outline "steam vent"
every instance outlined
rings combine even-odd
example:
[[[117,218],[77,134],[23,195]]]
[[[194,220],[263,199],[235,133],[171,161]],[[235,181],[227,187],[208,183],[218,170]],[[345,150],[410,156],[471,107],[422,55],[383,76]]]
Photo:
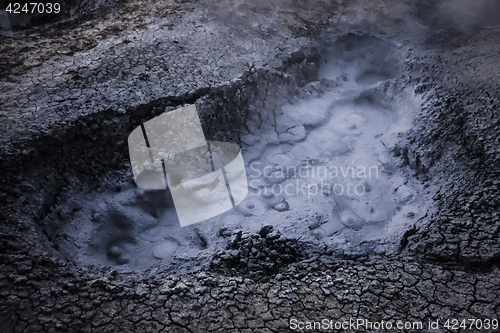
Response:
[[[0,332],[171,332],[176,333],[373,332],[500,332],[500,1],[496,0],[164,0],[57,0],[34,2],[3,0],[0,11]]]

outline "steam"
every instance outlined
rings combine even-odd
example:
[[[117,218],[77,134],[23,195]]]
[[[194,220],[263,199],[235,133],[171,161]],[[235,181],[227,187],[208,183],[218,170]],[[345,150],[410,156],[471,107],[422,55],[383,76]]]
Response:
[[[431,27],[446,30],[464,31],[479,27],[495,26],[500,24],[500,2],[497,0],[445,0],[443,1],[424,1],[417,5],[421,10],[421,19]]]

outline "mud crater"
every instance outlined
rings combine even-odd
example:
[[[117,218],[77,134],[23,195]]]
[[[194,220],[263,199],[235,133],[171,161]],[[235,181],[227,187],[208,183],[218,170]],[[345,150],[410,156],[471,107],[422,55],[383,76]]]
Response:
[[[160,265],[176,270],[193,270],[212,263],[212,267],[218,263],[229,269],[246,269],[239,258],[235,262],[220,260],[234,253],[253,253],[254,258],[268,258],[265,253],[280,254],[274,249],[265,249],[267,244],[281,243],[279,250],[286,254],[283,265],[307,255],[326,253],[338,255],[390,255],[398,252],[402,235],[424,216],[429,204],[419,181],[414,178],[402,159],[395,156],[404,133],[410,129],[421,102],[404,78],[407,47],[369,36],[348,34],[315,49],[300,50],[278,70],[270,68],[251,69],[239,78],[220,86],[205,90],[182,100],[175,106],[162,101],[126,112],[144,121],[185,103],[196,102],[206,137],[210,140],[235,142],[241,146],[246,167],[250,194],[237,208],[198,224],[180,228],[170,192],[136,188],[128,161],[122,161],[123,167],[108,174],[106,182],[96,191],[83,191],[76,188],[66,188],[40,223],[62,256],[81,265],[103,265],[135,270]],[[242,235],[258,234],[270,226],[284,241],[262,242],[255,252],[249,242],[252,236],[241,242]],[[115,144],[123,146],[131,129],[130,125],[124,127]],[[296,245],[299,241],[301,251],[285,249],[288,240]]]

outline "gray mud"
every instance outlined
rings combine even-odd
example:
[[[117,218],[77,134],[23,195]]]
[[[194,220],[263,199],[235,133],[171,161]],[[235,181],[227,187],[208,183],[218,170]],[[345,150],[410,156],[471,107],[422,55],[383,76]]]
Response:
[[[232,1],[212,3],[168,2],[153,4],[95,2],[70,5],[59,19],[33,18],[32,27],[2,32],[0,80],[1,165],[0,321],[5,332],[82,332],[105,331],[156,332],[288,332],[290,318],[306,320],[366,318],[372,321],[419,321],[478,318],[484,320],[499,317],[499,182],[500,170],[498,98],[499,16],[496,1],[454,1],[290,2],[263,3]],[[138,189],[134,183],[127,150],[127,135],[144,121],[181,106],[195,103],[207,140],[239,143],[245,158],[250,194],[237,208],[201,223],[181,228],[169,192]]]

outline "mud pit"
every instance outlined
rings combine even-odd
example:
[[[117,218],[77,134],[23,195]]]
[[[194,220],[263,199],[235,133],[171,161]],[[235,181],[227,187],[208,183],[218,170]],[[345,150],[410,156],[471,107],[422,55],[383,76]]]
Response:
[[[197,270],[208,265],[215,252],[226,249],[227,239],[240,232],[255,233],[268,224],[278,233],[293,239],[299,239],[305,253],[314,253],[326,246],[332,252],[354,256],[394,254],[399,251],[401,238],[429,209],[422,184],[413,178],[410,170],[396,157],[402,134],[410,129],[421,101],[410,88],[405,88],[400,81],[407,48],[370,36],[349,34],[338,38],[317,53],[317,62],[307,69],[314,80],[301,86],[294,82],[299,75],[288,74],[289,85],[273,87],[278,94],[269,95],[256,106],[250,101],[245,105],[227,102],[222,107],[229,110],[248,110],[242,119],[242,126],[227,126],[228,135],[241,145],[247,171],[249,196],[234,209],[212,219],[186,227],[180,227],[170,191],[140,189],[134,184],[117,185],[121,178],[108,178],[109,187],[100,188],[100,192],[83,193],[77,190],[66,189],[70,198],[61,197],[42,222],[47,234],[62,256],[83,266],[93,264],[120,266],[126,269],[142,269],[159,265],[168,270]],[[210,110],[211,95],[196,100],[200,109],[216,115],[216,110]],[[248,89],[246,82],[239,82],[224,89]],[[265,80],[265,73],[255,81],[255,89],[262,89],[259,80]],[[130,176],[130,165],[121,172]],[[74,203],[78,203],[76,212],[71,211]]]
[[[61,22],[2,33],[0,81],[1,166],[0,283],[0,323],[6,332],[100,332],[105,331],[148,332],[289,332],[292,317],[304,322],[330,318],[341,322],[360,317],[372,321],[411,321],[425,324],[455,318],[496,319],[500,314],[499,254],[500,162],[499,146],[498,19],[496,1],[444,1],[302,2],[284,0],[275,2],[163,2],[159,4],[129,1],[113,13],[113,2],[84,3],[91,15],[64,17]],[[134,128],[160,114],[188,104],[196,104],[207,140],[236,143],[243,149],[250,193],[245,202],[232,210],[204,222],[181,228],[168,192],[141,190],[133,183],[126,138]]]

